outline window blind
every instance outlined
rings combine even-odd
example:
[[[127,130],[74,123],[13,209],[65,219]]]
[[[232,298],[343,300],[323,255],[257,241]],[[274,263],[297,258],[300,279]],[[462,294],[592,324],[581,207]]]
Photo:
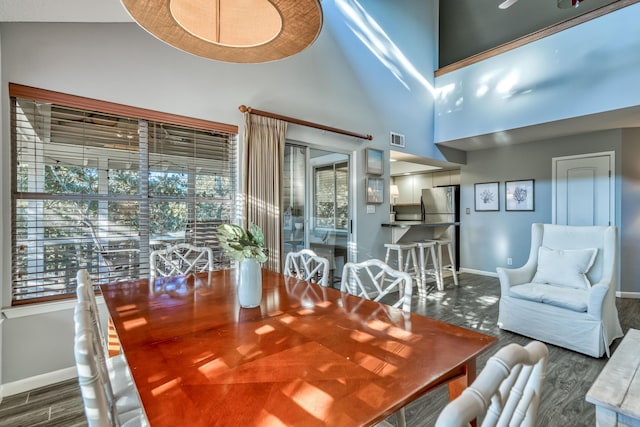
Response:
[[[315,223],[316,228],[346,229],[348,221],[348,163],[337,163],[329,165],[314,168],[315,203],[314,207]]]
[[[108,282],[148,277],[150,251],[184,242],[212,246],[217,253],[217,268],[226,268],[228,263],[217,246],[214,230],[217,225],[233,220],[236,183],[236,156],[237,134],[194,127],[66,105],[61,103],[11,96],[11,113],[13,169],[12,174],[12,301],[16,304],[75,296],[77,269],[87,268],[97,284]]]

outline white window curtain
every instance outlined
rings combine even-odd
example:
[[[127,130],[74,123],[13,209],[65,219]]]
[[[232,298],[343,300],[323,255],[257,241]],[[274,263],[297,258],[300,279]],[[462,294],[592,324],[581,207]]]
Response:
[[[281,268],[282,248],[282,222],[281,217],[282,195],[282,172],[287,122],[281,120],[245,113],[244,150],[243,174],[245,178],[246,210],[246,217],[248,223],[254,223],[261,228],[265,236],[265,243],[269,251],[269,258],[265,264],[265,268],[274,271],[280,272]]]

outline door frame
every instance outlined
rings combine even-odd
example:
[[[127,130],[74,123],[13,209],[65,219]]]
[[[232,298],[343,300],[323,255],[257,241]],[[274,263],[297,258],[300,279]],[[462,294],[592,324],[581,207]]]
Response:
[[[356,172],[355,161],[358,160],[354,150],[338,148],[333,146],[314,143],[309,143],[296,139],[291,139],[287,138],[284,144],[289,144],[305,148],[305,161],[306,165],[305,172],[305,185],[304,236],[305,242],[309,242],[310,236],[310,226],[309,221],[311,217],[313,200],[312,196],[313,190],[313,170],[310,159],[310,150],[314,149],[347,156],[349,184],[349,225],[347,228],[347,258],[344,263],[354,260],[354,249],[356,246],[356,222],[355,217],[357,196],[356,191]]]
[[[609,156],[609,166],[610,170],[609,179],[609,209],[610,225],[616,225],[615,208],[616,195],[615,192],[615,151],[607,151],[605,152],[588,153],[584,154],[558,157],[552,157],[552,224],[556,224],[557,222],[556,202],[557,196],[557,175],[556,173],[558,161],[573,160],[584,158]]]

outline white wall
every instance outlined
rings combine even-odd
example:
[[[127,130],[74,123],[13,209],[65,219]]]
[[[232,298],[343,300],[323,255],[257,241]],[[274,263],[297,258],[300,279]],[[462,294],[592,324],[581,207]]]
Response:
[[[640,297],[640,256],[640,213],[640,129],[622,129],[621,155],[619,161],[621,169],[621,183],[620,187],[621,202],[617,220],[619,225],[620,255],[620,282],[619,287],[621,295],[636,298]]]
[[[381,255],[385,237],[379,224],[388,220],[388,200],[372,214],[365,214],[363,147],[384,149],[387,160],[389,131],[406,134],[407,152],[443,159],[433,144],[433,71],[435,67],[437,27],[437,1],[405,0],[392,2],[323,0],[324,26],[317,42],[298,55],[278,62],[263,64],[230,64],[198,58],[167,46],[133,24],[0,23],[2,63],[2,121],[9,120],[7,84],[11,82],[149,109],[238,125],[242,132],[243,117],[238,110],[239,104],[375,136],[371,143],[298,126],[289,126],[288,138],[332,148],[349,149],[354,153],[355,203],[353,215],[358,218],[356,233],[358,245],[355,251],[359,260]],[[16,392],[32,378],[72,367],[72,311],[67,309],[7,319],[3,325],[2,382]],[[1,264],[10,264],[10,158],[9,129],[3,126],[1,150],[2,201]],[[10,305],[10,270],[2,267],[2,307]]]
[[[0,188],[0,271],[5,271],[5,254],[4,249],[6,246],[4,236],[4,231],[11,229],[6,227],[10,224],[10,210],[5,207],[10,200],[7,185],[2,185]],[[4,397],[3,377],[3,335],[4,321],[2,313],[0,309],[0,403]],[[0,164],[0,179],[4,182],[9,181],[10,172],[4,166],[6,162],[2,161]],[[0,129],[4,129],[5,115],[7,102],[0,102]],[[0,31],[0,81],[2,81],[2,35]],[[0,308],[5,306],[3,295],[2,286],[0,286]],[[5,283],[5,277],[0,275],[0,284]],[[1,141],[3,132],[0,136]]]
[[[440,142],[495,132],[640,105],[640,94],[637,77],[640,73],[640,32],[637,25],[640,20],[640,4],[635,4],[497,56],[446,74],[436,79],[436,84],[441,93],[436,103],[436,124],[435,141]]]

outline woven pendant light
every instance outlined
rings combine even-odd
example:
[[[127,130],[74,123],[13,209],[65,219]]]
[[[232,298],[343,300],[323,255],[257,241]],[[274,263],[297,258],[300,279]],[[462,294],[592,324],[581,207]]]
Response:
[[[323,18],[319,0],[121,0],[126,9],[137,23],[154,36],[172,46],[195,55],[216,60],[238,63],[259,63],[279,60],[298,53],[313,43],[321,31]]]

